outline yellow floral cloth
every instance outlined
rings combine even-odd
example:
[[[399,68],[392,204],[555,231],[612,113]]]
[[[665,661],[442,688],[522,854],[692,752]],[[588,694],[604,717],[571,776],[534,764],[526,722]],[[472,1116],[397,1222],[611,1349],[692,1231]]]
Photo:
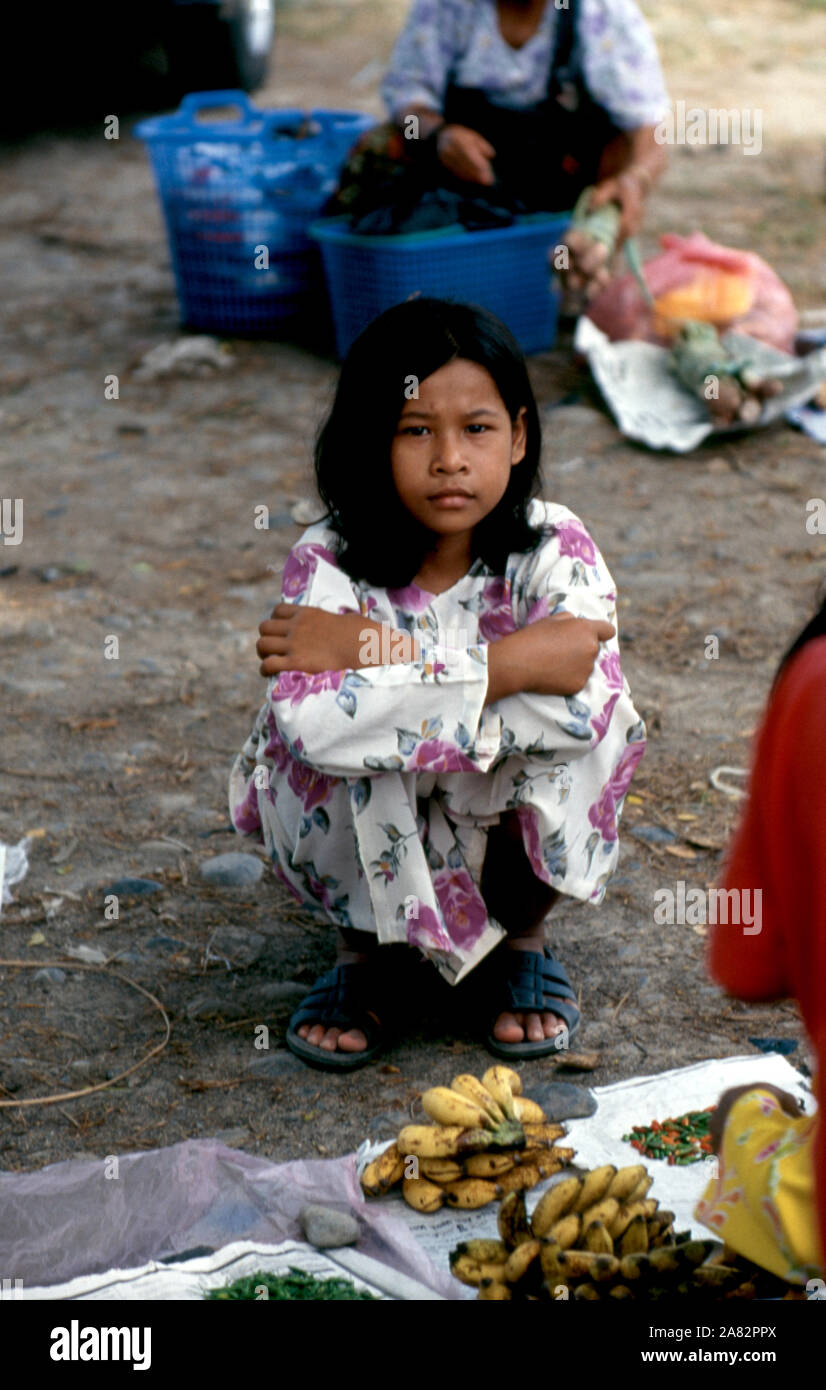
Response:
[[[803,1283],[824,1273],[824,1258],[819,1246],[815,1202],[813,1151],[816,1116],[790,1117],[784,1112],[776,1097],[758,1087],[740,1096],[731,1107],[724,1126],[718,1176],[710,1182],[693,1215],[736,1252],[791,1283]]]

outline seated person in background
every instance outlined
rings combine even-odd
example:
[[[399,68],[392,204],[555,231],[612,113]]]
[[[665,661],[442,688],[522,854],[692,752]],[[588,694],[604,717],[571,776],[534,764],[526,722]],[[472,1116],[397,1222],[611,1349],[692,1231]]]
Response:
[[[637,233],[643,220],[644,200],[665,165],[665,151],[653,136],[667,109],[668,99],[653,37],[635,0],[570,0],[564,9],[553,0],[414,0],[405,26],[395,45],[381,91],[392,121],[367,133],[352,153],[330,213],[349,209],[363,231],[409,231],[456,220],[455,212],[438,222],[431,209],[422,208],[422,193],[438,188],[468,201],[484,226],[484,206],[511,211],[559,211],[571,208],[584,188],[596,184],[592,208],[613,200],[622,208],[621,238]],[[570,286],[577,289],[589,280],[597,289],[608,280],[603,248],[571,248]]]
[[[792,1283],[826,1275],[826,1127],[824,1123],[826,1059],[826,601],[781,661],[756,745],[747,807],[728,856],[723,887],[738,892],[762,893],[752,932],[730,921],[712,927],[709,961],[710,974],[733,996],[748,1001],[796,999],[816,1058],[815,1092],[819,1109],[815,1116],[804,1115],[793,1096],[767,1083],[735,1088],[722,1094],[711,1128],[719,1158],[719,1177],[710,1183],[694,1214],[733,1250]]]

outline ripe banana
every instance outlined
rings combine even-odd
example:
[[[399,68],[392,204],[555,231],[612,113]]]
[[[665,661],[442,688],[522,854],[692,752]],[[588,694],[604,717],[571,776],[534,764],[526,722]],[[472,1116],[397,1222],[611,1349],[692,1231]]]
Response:
[[[487,1147],[490,1139],[489,1131],[480,1129],[465,1129],[459,1126],[406,1125],[400,1132],[397,1141],[398,1150],[403,1156],[412,1155],[422,1158],[447,1158],[480,1151]]]
[[[545,1237],[555,1223],[574,1206],[581,1187],[581,1179],[572,1177],[560,1181],[548,1190],[540,1199],[533,1213],[531,1224],[533,1235],[538,1238]]]
[[[451,1258],[451,1272],[455,1278],[468,1285],[478,1287],[484,1279],[494,1279],[502,1282],[506,1267],[504,1263],[484,1263],[478,1262],[465,1255],[458,1255]]]
[[[608,1297],[619,1300],[633,1299],[634,1295],[631,1289],[626,1284],[616,1284],[609,1290]]]
[[[523,1243],[510,1253],[504,1268],[505,1281],[510,1284],[518,1283],[522,1279],[529,1267],[539,1255],[542,1247],[538,1239]]]
[[[422,1178],[404,1178],[402,1185],[402,1190],[404,1198],[412,1208],[422,1212],[429,1213],[437,1211],[442,1206],[445,1199],[445,1194],[443,1188]]]
[[[502,1124],[506,1118],[505,1114],[482,1083],[475,1076],[468,1074],[461,1074],[454,1077],[450,1088],[474,1102],[482,1109],[487,1112],[495,1124]]]
[[[634,1219],[639,1216],[647,1219],[646,1205],[643,1200],[620,1207],[614,1219],[609,1225],[610,1234],[614,1240],[619,1239]]]
[[[465,1159],[463,1167],[465,1176],[474,1177],[495,1178],[510,1171],[514,1166],[514,1155],[503,1153],[492,1153],[488,1152],[475,1155]],[[461,1176],[461,1172],[455,1175],[457,1178]]]
[[[513,1096],[513,1105],[516,1119],[523,1123],[545,1124],[547,1121],[544,1112],[536,1102],[521,1096]]]
[[[588,1278],[598,1281],[606,1280],[619,1270],[619,1260],[612,1255],[584,1250],[574,1250],[570,1249],[561,1252],[559,1256],[559,1264],[566,1278],[571,1279],[584,1279]]]
[[[439,1124],[446,1126],[457,1126],[470,1129],[483,1128],[491,1129],[495,1127],[490,1115],[478,1104],[448,1087],[441,1086],[426,1090],[422,1096],[422,1106],[428,1116]]]
[[[514,1098],[521,1090],[521,1081],[516,1073],[505,1067],[495,1066],[488,1069],[482,1077],[482,1083],[493,1099],[504,1113],[509,1120],[516,1120],[516,1113],[514,1103]],[[512,1084],[514,1076],[518,1082],[519,1090],[515,1091]]]
[[[633,1253],[622,1256],[620,1264],[621,1277],[627,1282],[633,1282],[637,1280],[644,1279],[651,1273],[647,1253]]]
[[[650,1251],[648,1256],[650,1267],[660,1273],[674,1273],[679,1271],[684,1263],[681,1256],[682,1246],[665,1246]]]
[[[694,1269],[691,1276],[691,1281],[694,1285],[706,1288],[720,1288],[743,1279],[742,1271],[729,1266],[704,1264]]]
[[[629,1195],[626,1199],[627,1204],[633,1201],[641,1200],[645,1198],[652,1185],[654,1180],[652,1176],[646,1173],[645,1177],[642,1178],[639,1183]]]
[[[530,1146],[513,1154],[513,1158],[516,1163],[535,1163],[544,1156],[549,1154],[560,1159],[564,1162],[569,1162],[575,1151],[571,1149],[558,1148],[554,1143],[550,1143],[534,1146]]]
[[[505,1196],[500,1205],[497,1218],[497,1222],[500,1238],[510,1250],[524,1241],[532,1239],[533,1235],[528,1223],[524,1192],[514,1192]]]
[[[685,1242],[681,1247],[683,1258],[691,1265],[695,1266],[701,1264],[715,1247],[715,1241],[708,1239],[697,1239]]]
[[[361,1177],[362,1188],[368,1195],[378,1196],[385,1192],[401,1180],[404,1174],[404,1157],[399,1152],[395,1142],[382,1152],[377,1158],[367,1165]]]
[[[574,1287],[573,1293],[576,1300],[581,1301],[600,1301],[600,1293],[592,1283],[584,1282]]]
[[[620,1252],[623,1256],[631,1254],[645,1252],[649,1247],[648,1229],[644,1215],[638,1214],[630,1222],[621,1236],[618,1243]]]
[[[541,1181],[543,1176],[538,1167],[529,1165],[514,1166],[510,1171],[501,1175],[496,1179],[499,1195],[527,1190],[535,1186]]]
[[[575,1247],[581,1232],[581,1219],[579,1215],[571,1213],[558,1221],[551,1227],[548,1235],[550,1240],[557,1243],[563,1249]]]
[[[458,1253],[467,1255],[472,1259],[480,1263],[497,1263],[504,1264],[508,1256],[508,1249],[503,1241],[489,1238],[474,1238],[460,1244],[457,1248]]]
[[[563,1281],[564,1277],[559,1261],[562,1251],[558,1243],[551,1241],[541,1242],[540,1260],[543,1276],[552,1295],[554,1287]]]
[[[646,1169],[641,1163],[624,1167],[617,1171],[609,1184],[605,1195],[616,1198],[620,1203],[626,1202],[634,1190],[646,1176]]]
[[[582,1183],[582,1188],[574,1210],[581,1212],[601,1201],[608,1193],[609,1186],[618,1173],[615,1166],[611,1164],[606,1164],[591,1170],[585,1174]]]
[[[464,1172],[462,1164],[452,1159],[433,1158],[431,1159],[422,1159],[419,1164],[420,1175],[433,1182],[440,1182],[454,1181],[460,1179]]]
[[[535,1164],[526,1166],[531,1167],[535,1167],[539,1174],[541,1180],[553,1176],[562,1170],[566,1162],[557,1156],[557,1151],[549,1151],[536,1160]]]
[[[511,1300],[512,1296],[510,1287],[506,1284],[490,1279],[484,1279],[481,1284],[478,1296],[478,1300],[503,1301]]]
[[[449,1205],[453,1207],[469,1210],[478,1209],[495,1200],[498,1194],[497,1184],[482,1179],[466,1178],[453,1182],[444,1184],[442,1189]]]
[[[619,1204],[616,1198],[606,1197],[582,1211],[583,1230],[593,1221],[602,1221],[609,1230],[618,1214]]]
[[[547,1148],[552,1146],[558,1138],[562,1137],[565,1133],[564,1127],[553,1123],[546,1123],[538,1124],[527,1121],[522,1124],[526,1138],[526,1144],[527,1148],[540,1147]]]
[[[583,1242],[583,1248],[598,1253],[613,1254],[613,1242],[607,1229],[602,1221],[596,1220],[588,1224],[584,1229]]]

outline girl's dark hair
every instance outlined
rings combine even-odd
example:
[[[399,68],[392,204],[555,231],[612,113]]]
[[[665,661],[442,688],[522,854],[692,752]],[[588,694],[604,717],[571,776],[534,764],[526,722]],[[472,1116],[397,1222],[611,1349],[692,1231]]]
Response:
[[[819,608],[789,647],[782,658],[775,674],[773,685],[776,686],[782,673],[795,654],[809,642],[817,638],[826,636],[826,580],[821,587],[821,599]]]
[[[507,490],[497,506],[473,531],[473,559],[480,558],[496,573],[503,574],[508,554],[533,550],[541,540],[541,531],[527,523],[527,504],[538,488],[541,436],[538,413],[524,358],[510,331],[492,313],[472,305],[422,297],[394,306],[375,319],[354,342],[342,367],[332,409],[319,434],[314,454],[317,486],[339,540],[338,564],[353,578],[386,588],[403,588],[415,578],[433,538],[404,508],[393,483],[390,459],[391,446],[411,382],[421,382],[452,360],[463,359],[485,367],[494,381],[512,421],[526,408],[526,456],[511,472]]]

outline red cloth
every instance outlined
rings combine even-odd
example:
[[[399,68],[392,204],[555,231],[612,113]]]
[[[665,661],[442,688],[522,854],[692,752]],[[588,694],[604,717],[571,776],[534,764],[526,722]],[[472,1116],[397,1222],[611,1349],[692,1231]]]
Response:
[[[826,636],[809,641],[789,662],[767,707],[757,739],[750,780],[748,803],[727,857],[721,886],[727,889],[762,889],[762,932],[745,936],[741,925],[721,924],[711,927],[708,960],[710,974],[731,995],[749,1001],[795,998],[818,1061],[814,1087],[820,1115],[814,1147],[816,1198],[821,1248],[826,1253],[826,972]]]

